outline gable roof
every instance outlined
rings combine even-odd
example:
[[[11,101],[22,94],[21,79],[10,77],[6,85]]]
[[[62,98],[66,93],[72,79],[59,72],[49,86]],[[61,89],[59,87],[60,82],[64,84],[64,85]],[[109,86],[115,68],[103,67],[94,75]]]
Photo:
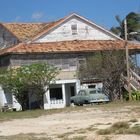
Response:
[[[0,23],[6,28],[22,42],[27,41],[33,41],[37,39],[43,35],[47,33],[51,30],[58,27],[60,25],[69,19],[73,17],[76,17],[88,23],[93,26],[94,26],[100,30],[117,39],[120,39],[121,41],[121,38],[107,30],[100,26],[94,23],[79,15],[75,13],[73,13],[61,19],[60,20],[48,23]]]
[[[53,21],[55,22],[45,23],[0,23],[12,33],[22,42],[31,40],[34,36],[42,32],[48,28],[52,27],[53,25],[60,21]]]
[[[41,32],[35,36],[32,40],[33,41],[37,40],[39,38],[45,34],[46,34],[51,30],[55,29],[56,28],[60,25],[62,24],[69,19],[73,17],[76,17],[82,20],[95,27],[103,32],[104,32],[113,37],[116,39],[123,40],[118,36],[116,35],[104,28],[96,24],[91,21],[90,21],[87,19],[75,13],[74,13],[70,14],[70,15],[65,17],[55,24],[49,28],[48,28],[42,32]]]
[[[103,50],[120,49],[124,49],[125,47],[125,41],[116,40],[100,41],[99,40],[95,41],[96,40],[92,41],[90,40],[88,41],[67,41],[57,42],[39,43],[21,43],[17,45],[10,48],[4,49],[0,51],[0,56],[10,54],[26,54],[31,53],[29,54],[40,53],[60,53],[83,52],[91,52]],[[140,49],[140,44],[138,44],[128,43],[129,50],[130,49]]]

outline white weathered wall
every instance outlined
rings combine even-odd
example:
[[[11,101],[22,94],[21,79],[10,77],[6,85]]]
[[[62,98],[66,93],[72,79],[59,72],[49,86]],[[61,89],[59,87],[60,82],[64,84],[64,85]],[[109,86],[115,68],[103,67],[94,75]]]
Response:
[[[17,109],[15,110],[18,111],[22,110],[22,107],[21,106],[15,98],[13,94],[13,108]]]
[[[108,35],[108,34],[104,32],[99,29],[96,29],[98,28],[94,26],[94,27],[87,23],[77,18],[73,18],[64,23],[59,27],[51,31],[47,34],[41,37],[40,39],[36,40],[36,42],[51,42],[58,41],[75,40],[113,40],[116,38],[114,38],[110,35]],[[77,24],[78,35],[72,35],[71,26],[72,25],[74,24]],[[88,30],[85,29],[87,28]]]
[[[14,109],[15,107],[16,111],[20,111],[21,110],[21,106],[17,101],[14,96],[10,93],[5,93],[1,86],[0,87],[0,110],[2,106],[3,107],[5,103],[8,104],[14,105],[13,106]]]
[[[4,92],[1,86],[0,87],[0,109],[1,109],[3,105],[4,107]]]
[[[13,104],[12,95],[12,94],[4,91],[0,85],[0,106],[4,106],[4,104],[12,105]]]

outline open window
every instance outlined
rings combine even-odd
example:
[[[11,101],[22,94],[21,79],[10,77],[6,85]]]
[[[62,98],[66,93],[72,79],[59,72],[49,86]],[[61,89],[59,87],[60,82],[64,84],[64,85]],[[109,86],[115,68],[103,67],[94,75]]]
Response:
[[[50,99],[53,100],[59,100],[63,98],[62,95],[62,88],[60,87],[61,88],[57,87],[59,88],[50,88]]]

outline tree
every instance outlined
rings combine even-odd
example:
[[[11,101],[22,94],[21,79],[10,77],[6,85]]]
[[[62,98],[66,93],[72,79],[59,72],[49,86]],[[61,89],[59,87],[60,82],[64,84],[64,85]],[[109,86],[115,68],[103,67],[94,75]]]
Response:
[[[1,74],[0,79],[2,87],[8,90],[12,93],[13,93],[18,102],[21,104],[22,108],[22,110],[26,110],[29,106],[29,95],[31,95],[33,94],[37,96],[38,102],[40,106],[40,108],[43,108],[43,98],[44,94],[48,89],[48,85],[49,87],[50,83],[55,81],[56,77],[59,72],[59,69],[46,63],[41,63],[39,64],[34,64],[27,66],[23,66],[16,68],[10,68],[5,71],[5,73]]]
[[[100,51],[96,52],[91,56],[87,57],[87,63],[86,67],[79,68],[78,76],[81,80],[81,81],[85,79],[88,80],[101,80],[103,83],[103,88],[106,94],[108,94],[110,98],[112,101],[115,100],[119,99],[121,95],[121,89],[120,91],[121,83],[121,74],[125,72],[125,53],[123,50],[111,49],[113,50],[104,51]]]
[[[118,15],[115,17],[117,21],[119,24],[120,25],[116,27],[112,27],[110,30],[117,35],[124,39],[125,38],[124,31],[124,19],[127,19],[127,28],[128,36],[128,40],[135,40],[140,41],[140,14],[132,12],[130,12],[122,21]]]

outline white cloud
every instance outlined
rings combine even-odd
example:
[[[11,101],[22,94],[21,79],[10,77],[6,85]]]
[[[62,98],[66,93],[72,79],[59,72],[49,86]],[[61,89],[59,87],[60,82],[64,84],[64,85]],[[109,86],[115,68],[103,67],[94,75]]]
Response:
[[[32,15],[32,19],[38,20],[44,18],[44,14],[41,12],[34,12]]]
[[[21,18],[21,16],[16,16],[15,18],[15,22],[18,22]]]

